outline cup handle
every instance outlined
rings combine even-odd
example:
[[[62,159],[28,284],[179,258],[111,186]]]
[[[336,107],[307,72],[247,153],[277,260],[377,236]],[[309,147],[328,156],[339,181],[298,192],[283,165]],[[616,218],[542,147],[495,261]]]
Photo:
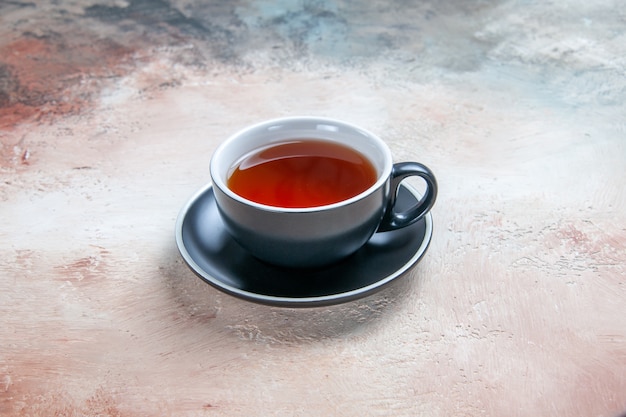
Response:
[[[376,232],[382,232],[389,231],[405,227],[414,223],[420,219],[431,209],[435,202],[438,190],[437,183],[434,175],[431,170],[422,164],[415,162],[403,162],[394,164],[392,170],[390,178],[390,195],[383,218]],[[420,200],[412,207],[402,212],[396,212],[395,207],[398,191],[401,181],[410,176],[417,176],[422,178],[426,183],[426,189],[424,194]]]

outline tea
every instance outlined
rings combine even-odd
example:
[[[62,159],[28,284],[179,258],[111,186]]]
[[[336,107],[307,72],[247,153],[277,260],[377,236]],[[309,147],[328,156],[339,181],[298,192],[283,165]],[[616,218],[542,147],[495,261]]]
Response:
[[[245,198],[261,204],[280,207],[295,208],[316,207],[339,202],[360,194],[376,182],[377,172],[373,165],[365,156],[350,148],[337,143],[320,140],[304,139],[278,143],[252,152],[241,159],[234,168],[227,182],[228,187],[237,194]]]

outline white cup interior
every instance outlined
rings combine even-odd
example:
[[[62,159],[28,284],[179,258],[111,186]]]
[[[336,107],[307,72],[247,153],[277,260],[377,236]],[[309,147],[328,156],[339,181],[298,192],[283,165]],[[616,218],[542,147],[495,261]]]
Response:
[[[392,160],[391,153],[387,145],[379,138],[370,132],[344,122],[331,119],[310,117],[293,117],[267,121],[247,128],[230,137],[217,148],[211,160],[210,172],[214,185],[218,187],[233,198],[240,200],[252,205],[259,205],[236,194],[227,188],[228,177],[236,166],[239,160],[253,151],[271,144],[283,142],[292,139],[301,139],[305,138],[332,141],[352,148],[364,155],[371,161],[377,171],[378,177],[376,183],[360,194],[350,199],[331,205],[346,204],[354,199],[358,199],[376,189],[389,177],[392,167]],[[300,209],[291,209],[297,211]]]

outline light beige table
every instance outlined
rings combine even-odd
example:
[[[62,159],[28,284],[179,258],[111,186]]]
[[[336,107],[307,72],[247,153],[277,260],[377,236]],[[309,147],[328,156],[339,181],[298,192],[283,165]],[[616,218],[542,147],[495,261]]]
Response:
[[[382,2],[302,1],[105,0],[32,2],[0,2],[0,416],[17,416],[619,416],[626,412],[626,9],[621,1]],[[396,160],[418,160],[430,166],[438,176],[441,194],[433,211],[434,233],[429,251],[413,270],[380,293],[351,303],[314,309],[285,309],[254,304],[228,296],[201,281],[185,266],[174,243],[174,224],[179,210],[191,195],[209,181],[208,162],[215,147],[229,135],[251,123],[287,115],[319,115],[344,119],[376,132],[388,142]]]

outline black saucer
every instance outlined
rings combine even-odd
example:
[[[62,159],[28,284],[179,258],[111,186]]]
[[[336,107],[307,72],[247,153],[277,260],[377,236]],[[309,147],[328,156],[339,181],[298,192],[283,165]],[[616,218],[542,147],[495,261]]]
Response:
[[[225,229],[215,203],[212,185],[207,185],[192,197],[179,214],[176,225],[176,241],[180,252],[186,263],[200,278],[218,289],[237,297],[262,304],[290,307],[307,307],[337,304],[357,299],[372,294],[402,275],[417,263],[427,250],[432,234],[432,217],[430,213],[413,225],[391,232],[376,233],[367,244],[353,255],[332,266],[316,269],[290,269],[273,266],[256,259],[236,243]],[[399,210],[409,207],[417,201],[419,194],[409,186],[401,185],[396,206]]]

